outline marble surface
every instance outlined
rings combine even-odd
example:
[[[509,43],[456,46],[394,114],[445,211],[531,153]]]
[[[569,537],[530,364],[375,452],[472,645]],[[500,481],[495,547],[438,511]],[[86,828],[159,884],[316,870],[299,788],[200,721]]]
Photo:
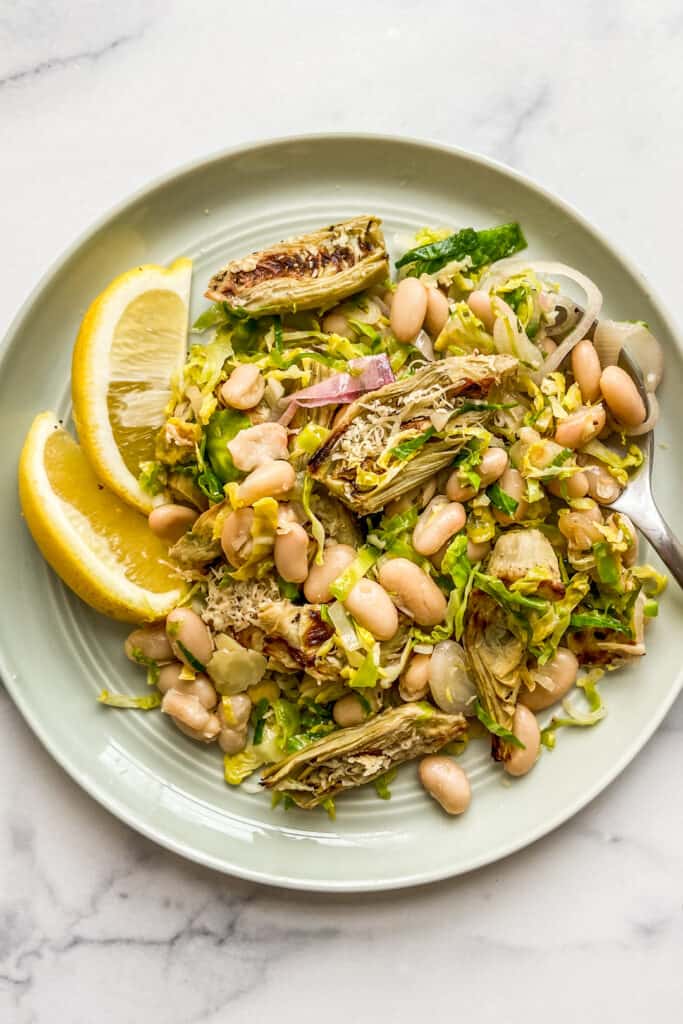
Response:
[[[611,787],[570,823],[524,852],[464,878],[418,890],[378,896],[329,898],[276,892],[219,876],[159,849],[105,813],[67,778],[37,743],[3,692],[0,705],[0,1020],[13,1024],[110,1024],[124,1022],[312,1021],[450,1019],[543,1021],[677,1019],[683,995],[683,828],[680,779],[683,775],[683,703],[680,699],[648,747]],[[0,294],[1,329],[51,261],[99,214],[149,178],[223,146],[265,136],[324,130],[371,130],[429,136],[489,154],[530,174],[579,207],[639,263],[672,308],[680,294],[681,168],[683,164],[683,19],[679,0],[558,4],[396,0],[323,6],[318,2],[233,4],[218,0],[121,0],[115,5],[79,0],[0,0],[0,121],[3,127],[0,218],[4,255]]]

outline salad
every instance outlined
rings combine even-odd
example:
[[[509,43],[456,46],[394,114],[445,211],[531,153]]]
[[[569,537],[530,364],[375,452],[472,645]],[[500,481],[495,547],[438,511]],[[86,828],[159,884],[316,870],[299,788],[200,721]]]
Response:
[[[638,563],[638,538],[630,520],[609,508],[643,458],[632,438],[652,428],[662,367],[660,347],[645,324],[604,319],[599,289],[585,274],[561,263],[526,259],[523,230],[516,222],[480,230],[424,230],[404,245],[393,276],[379,218],[359,216],[229,262],[207,282],[209,306],[192,326],[196,340],[174,376],[152,457],[136,461],[139,487],[149,501],[149,530],[169,548],[163,559],[177,582],[180,594],[164,620],[141,625],[126,639],[126,655],[145,669],[153,690],[140,699],[103,692],[102,702],[125,707],[159,707],[187,737],[221,748],[227,783],[237,786],[256,772],[275,803],[333,811],[337,795],[369,782],[385,800],[398,765],[419,757],[419,776],[427,792],[450,814],[461,814],[470,805],[470,785],[457,757],[471,738],[489,736],[493,759],[512,777],[528,773],[562,727],[593,726],[606,714],[598,682],[605,672],[645,654],[645,630],[665,581],[653,568]],[[649,416],[631,379],[615,364],[624,343],[640,362],[652,398]],[[536,714],[559,705],[542,730]]]

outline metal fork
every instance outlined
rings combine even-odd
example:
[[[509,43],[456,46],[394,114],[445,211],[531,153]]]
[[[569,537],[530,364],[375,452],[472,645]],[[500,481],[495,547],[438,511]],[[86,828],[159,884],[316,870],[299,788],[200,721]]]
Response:
[[[665,521],[655,502],[652,490],[652,475],[654,451],[653,431],[632,439],[641,449],[645,458],[643,465],[610,507],[629,516],[633,523],[647,539],[681,587],[683,587],[683,547]],[[645,405],[647,416],[650,412],[650,402],[639,366],[623,347],[619,355],[618,364],[633,380]]]

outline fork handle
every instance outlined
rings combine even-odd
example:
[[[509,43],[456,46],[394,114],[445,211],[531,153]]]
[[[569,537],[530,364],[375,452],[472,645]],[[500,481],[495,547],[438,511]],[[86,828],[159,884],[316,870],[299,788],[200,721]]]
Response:
[[[629,513],[634,523],[650,543],[675,579],[683,589],[683,547],[664,519],[652,497],[648,495],[636,514]]]

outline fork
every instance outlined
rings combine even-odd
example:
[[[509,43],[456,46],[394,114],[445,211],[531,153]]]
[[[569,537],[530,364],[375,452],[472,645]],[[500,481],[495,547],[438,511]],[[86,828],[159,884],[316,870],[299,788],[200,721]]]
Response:
[[[633,523],[647,539],[676,580],[679,586],[683,587],[683,547],[664,519],[654,499],[652,488],[652,474],[654,454],[653,431],[631,439],[637,443],[644,455],[644,462],[638,473],[632,478],[619,497],[612,502],[610,507],[629,516]],[[645,405],[646,415],[650,414],[650,401],[639,366],[623,347],[619,353],[618,364],[633,380]]]

